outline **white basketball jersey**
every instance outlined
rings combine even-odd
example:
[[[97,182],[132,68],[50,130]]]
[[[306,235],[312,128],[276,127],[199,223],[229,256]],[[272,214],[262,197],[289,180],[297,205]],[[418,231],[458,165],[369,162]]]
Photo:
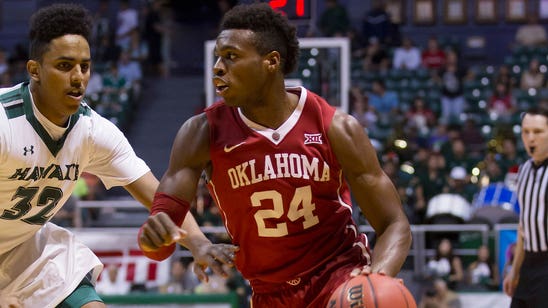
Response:
[[[11,264],[14,268],[7,269],[5,265],[10,256],[22,253],[17,249],[29,249],[26,242],[35,242],[34,246],[39,246],[41,232],[37,233],[62,206],[70,196],[79,177],[84,171],[98,176],[107,188],[114,186],[124,186],[136,180],[150,170],[143,160],[137,157],[123,133],[113,124],[90,109],[85,103],[81,104],[79,111],[70,117],[69,125],[62,137],[57,140],[52,139],[47,131],[34,114],[32,97],[27,82],[13,87],[0,90],[0,296],[14,279],[20,280],[24,270],[31,265],[26,262]],[[58,292],[65,293],[74,289],[78,283],[88,272],[99,264],[97,258],[83,245],[59,242],[57,246],[64,249],[86,249],[90,252],[71,254],[89,259],[90,263],[74,262],[67,258],[68,266],[83,267],[66,272],[77,277],[61,277],[68,280],[55,291],[48,291],[44,296],[53,299],[58,297]],[[40,249],[43,253],[38,257],[46,259],[52,257],[44,254],[48,249]],[[52,251],[56,256],[59,251]],[[64,234],[63,239],[70,237]]]

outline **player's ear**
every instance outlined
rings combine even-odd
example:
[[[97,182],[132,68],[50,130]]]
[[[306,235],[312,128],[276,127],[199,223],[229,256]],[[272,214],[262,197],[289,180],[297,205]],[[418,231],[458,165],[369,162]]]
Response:
[[[40,81],[39,74],[40,68],[40,64],[35,60],[28,60],[27,63],[27,70],[31,79],[32,79],[36,82],[38,82]]]
[[[269,72],[274,72],[278,70],[281,63],[281,59],[280,54],[278,51],[270,51],[265,57],[265,63]]]

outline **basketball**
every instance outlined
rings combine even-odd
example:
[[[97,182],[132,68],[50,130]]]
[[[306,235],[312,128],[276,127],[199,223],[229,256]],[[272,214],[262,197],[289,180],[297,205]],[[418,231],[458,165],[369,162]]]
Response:
[[[331,296],[327,306],[329,308],[358,308],[363,307],[390,308],[416,308],[416,302],[408,289],[398,280],[389,276],[378,274],[371,274],[367,275],[359,275],[344,283],[335,290]]]

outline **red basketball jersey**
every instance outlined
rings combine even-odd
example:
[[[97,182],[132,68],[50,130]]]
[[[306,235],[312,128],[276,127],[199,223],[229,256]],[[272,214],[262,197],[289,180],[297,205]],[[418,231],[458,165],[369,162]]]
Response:
[[[289,90],[300,96],[297,108],[284,124],[275,130],[264,127],[250,121],[237,109],[220,102],[206,109],[210,130],[210,149],[213,170],[208,183],[209,191],[220,208],[227,230],[233,241],[240,249],[236,256],[236,266],[246,279],[270,282],[284,282],[305,275],[341,253],[351,248],[361,240],[351,214],[352,210],[349,190],[344,180],[341,168],[330,146],[327,134],[335,109],[317,95],[301,87]]]

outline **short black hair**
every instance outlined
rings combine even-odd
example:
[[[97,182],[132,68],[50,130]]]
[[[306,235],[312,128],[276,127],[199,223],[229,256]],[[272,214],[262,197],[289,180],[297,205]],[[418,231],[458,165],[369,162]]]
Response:
[[[69,34],[74,34],[83,36],[86,40],[90,40],[92,25],[92,19],[87,9],[80,5],[65,3],[58,3],[40,9],[32,15],[30,20],[29,39],[29,55],[31,59],[37,60],[41,60],[43,55],[47,50],[51,41],[56,38]]]
[[[294,71],[297,66],[299,54],[299,42],[296,33],[296,28],[288,20],[285,16],[275,11],[267,3],[255,3],[251,4],[239,4],[234,7],[224,15],[221,24],[220,30],[237,29],[244,29],[253,31],[255,35],[254,45],[260,54],[265,55],[272,51],[277,51],[280,53],[283,72],[286,75]]]
[[[526,114],[535,115],[539,115],[544,116],[548,121],[548,107],[542,104],[541,104],[537,106],[533,106],[528,109],[525,112],[521,114],[521,118],[523,119],[523,118]]]

